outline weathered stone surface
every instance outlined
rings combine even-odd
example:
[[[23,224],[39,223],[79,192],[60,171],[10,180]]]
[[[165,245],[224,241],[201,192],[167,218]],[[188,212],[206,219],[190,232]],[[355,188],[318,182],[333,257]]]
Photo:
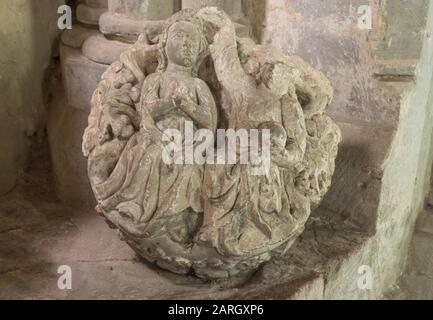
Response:
[[[100,34],[98,30],[86,28],[80,25],[74,25],[72,29],[66,30],[62,33],[61,38],[63,44],[72,48],[78,49],[82,47],[83,44],[89,37]]]
[[[278,248],[288,248],[302,231],[312,209],[318,205],[329,188],[340,138],[340,131],[334,122],[324,113],[332,98],[332,88],[325,77],[298,58],[286,55],[278,50],[258,45],[247,39],[237,39],[235,27],[229,17],[215,8],[206,8],[199,11],[190,10],[182,11],[167,20],[158,44],[152,44],[145,34],[108,69],[93,96],[89,125],[83,137],[83,152],[89,159],[89,178],[98,203],[98,210],[112,224],[121,230],[128,244],[145,259],[173,272],[183,274],[193,271],[198,277],[209,279],[245,277],[271,258],[271,253]],[[168,163],[163,154],[169,146],[164,140],[167,130],[186,128],[190,122],[192,133],[206,130],[213,136],[217,128],[239,130],[268,130],[270,162],[266,173],[253,173],[258,169],[251,163],[215,164],[223,158],[214,157],[214,142],[206,141],[204,161],[212,159],[212,164]],[[187,134],[182,132],[182,139],[174,143],[183,150],[189,148]],[[261,147],[262,158],[267,146],[263,140]],[[252,145],[238,152],[253,152]],[[200,144],[191,140],[191,146],[196,149]],[[160,63],[155,73],[155,59]],[[206,58],[213,63],[203,64]],[[223,97],[217,104],[215,97]]]
[[[135,42],[140,34],[146,32],[151,38],[161,33],[163,26],[163,20],[169,17],[174,11],[174,1],[170,0],[132,0],[124,1],[114,0],[109,2],[109,11],[103,15],[100,20],[100,28],[101,32],[112,37],[118,37],[123,41]]]
[[[258,17],[255,24],[265,25],[261,37],[263,43],[275,46],[289,53],[298,55],[314,67],[321,69],[336,89],[333,101],[330,105],[328,113],[335,119],[345,122],[365,122],[388,126],[397,124],[399,113],[400,89],[385,83],[379,82],[372,76],[377,70],[379,62],[372,59],[375,53],[375,44],[383,38],[383,29],[378,26],[381,15],[373,14],[373,29],[368,31],[357,27],[359,17],[357,10],[360,6],[365,5],[365,1],[359,0],[349,2],[342,0],[330,0],[325,2],[315,1],[299,1],[275,0],[277,1],[265,1],[263,9],[267,14]],[[378,1],[370,4],[371,11],[387,14],[381,10]],[[390,60],[389,65],[395,67],[401,64],[401,61]],[[393,23],[398,23],[399,18],[393,19]],[[404,19],[405,13],[400,13],[403,15],[400,20]],[[383,41],[384,49],[387,42]],[[394,1],[386,4],[393,5]]]
[[[110,0],[85,0],[85,2],[88,6],[98,8],[107,8],[108,6],[108,1]]]
[[[424,212],[420,214],[420,216],[417,221],[416,228],[417,231],[432,235],[433,235],[433,213],[430,211],[424,211]]]
[[[99,20],[102,14],[107,11],[107,8],[93,7],[89,6],[85,4],[80,4],[77,8],[77,17],[78,21],[84,24],[91,25],[97,25],[99,24]]]
[[[140,20],[132,19],[128,17],[120,15],[114,15],[108,12],[103,14],[100,19],[100,31],[104,34],[110,36],[115,36],[130,42],[135,42],[138,38],[139,35],[145,32],[151,36],[155,36],[159,34],[162,30],[163,26],[163,21],[155,20]]]
[[[129,18],[136,20],[163,20],[172,15],[174,11],[174,1],[170,0],[132,0],[124,1],[114,0],[109,3],[109,13],[123,15]]]
[[[232,19],[232,20],[236,22],[243,21],[244,17],[242,9],[242,1],[222,0],[182,0],[182,9],[192,9],[197,10],[201,9],[205,7],[216,7],[221,10],[227,13]]]
[[[71,48],[61,45],[60,51],[61,55],[63,82],[65,86],[67,101],[69,105],[83,110],[88,112],[90,105],[90,100],[103,72],[107,69],[107,65],[95,63],[84,56],[81,52],[81,50]]]
[[[105,38],[102,34],[98,34],[88,38],[84,43],[82,48],[82,52],[84,56],[93,61],[100,64],[104,64],[109,65],[111,64],[120,58],[121,53],[125,51],[131,47],[129,44],[114,40],[109,40]]]

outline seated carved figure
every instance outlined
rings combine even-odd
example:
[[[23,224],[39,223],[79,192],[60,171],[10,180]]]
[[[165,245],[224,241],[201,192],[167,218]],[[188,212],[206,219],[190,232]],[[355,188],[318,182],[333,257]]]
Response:
[[[89,125],[83,137],[83,152],[88,158],[88,174],[98,203],[97,211],[103,215],[111,226],[119,229],[124,239],[139,255],[163,268],[179,274],[193,273],[202,279],[218,279],[249,275],[270,259],[274,250],[288,248],[302,231],[313,207],[317,205],[329,187],[340,137],[339,128],[323,113],[332,96],[332,90],[326,78],[297,58],[254,44],[250,39],[237,39],[233,23],[225,14],[213,8],[206,8],[199,11],[183,10],[167,20],[162,34],[153,43],[144,35],[107,70],[93,96]],[[167,145],[174,142],[166,135],[171,129],[184,133],[190,123],[193,135],[203,128],[214,134],[217,129],[254,129],[270,133],[269,149],[270,161],[268,169],[263,175],[253,174],[254,165],[237,162],[233,164],[208,163],[202,164],[166,162]],[[184,150],[198,143],[183,135],[176,143]],[[184,154],[169,154],[174,158]],[[210,143],[206,149],[215,148]]]

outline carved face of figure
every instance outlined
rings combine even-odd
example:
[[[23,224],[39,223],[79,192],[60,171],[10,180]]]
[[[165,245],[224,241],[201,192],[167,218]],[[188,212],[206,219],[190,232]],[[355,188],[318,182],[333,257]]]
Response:
[[[199,31],[192,23],[188,22],[177,22],[171,26],[168,32],[168,35],[166,47],[166,54],[169,61],[176,64],[186,67],[192,67],[196,61],[198,57],[200,49],[200,36]]]

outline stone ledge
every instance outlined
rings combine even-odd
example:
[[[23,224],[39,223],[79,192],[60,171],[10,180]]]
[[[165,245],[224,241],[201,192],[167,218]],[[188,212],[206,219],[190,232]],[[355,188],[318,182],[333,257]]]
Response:
[[[135,20],[123,15],[106,12],[101,16],[100,21],[100,29],[102,33],[109,36],[113,36],[118,37],[123,40],[129,42],[135,42],[138,38],[138,36],[144,32],[147,32],[150,38],[157,36],[162,31],[163,25],[165,20]]]
[[[133,43],[137,40],[139,35],[145,32],[152,38],[158,35],[162,32],[163,26],[165,20],[137,20],[121,14],[106,12],[101,17],[99,21],[101,32],[111,38],[115,37],[122,41]],[[249,34],[249,28],[242,24],[234,23],[237,35],[243,37],[247,37]]]
[[[109,65],[118,60],[119,60],[121,53],[129,49],[131,45],[119,41],[106,39],[102,34],[98,34],[89,37],[84,43],[82,49],[83,54],[89,59],[97,63]]]
[[[341,218],[350,221],[355,225],[363,228],[366,233],[373,234],[378,224],[386,222],[378,214],[381,188],[383,183],[384,165],[389,153],[396,130],[390,126],[378,125],[362,122],[352,123],[336,120],[342,132],[342,138],[336,163],[336,168],[330,189],[323,199],[321,206],[330,209],[323,213],[331,219]]]
[[[101,8],[91,7],[85,4],[80,4],[77,8],[77,20],[80,22],[84,24],[91,25],[95,25],[95,26],[99,25],[99,20],[102,14],[107,11],[107,8]]]
[[[380,60],[376,62],[376,71],[373,76],[379,81],[388,82],[414,82],[416,79],[416,68],[419,61],[415,59],[416,60],[405,59],[407,60]]]
[[[72,29],[64,31],[61,36],[61,40],[63,44],[72,48],[78,49],[82,47],[83,43],[90,37],[101,33],[98,31],[99,30],[86,28],[77,24],[75,25],[74,25]]]

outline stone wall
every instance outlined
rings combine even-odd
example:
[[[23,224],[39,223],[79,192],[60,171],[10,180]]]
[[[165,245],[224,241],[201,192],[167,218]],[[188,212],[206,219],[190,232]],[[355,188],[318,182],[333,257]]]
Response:
[[[42,85],[46,69],[50,61],[53,45],[53,41],[59,33],[57,26],[57,7],[65,1],[57,0],[1,0],[0,5],[0,19],[2,27],[0,31],[0,42],[2,46],[0,53],[0,117],[2,121],[0,128],[0,195],[8,191],[15,185],[18,173],[25,167],[29,145],[29,139],[40,129],[45,109],[43,98]]]

